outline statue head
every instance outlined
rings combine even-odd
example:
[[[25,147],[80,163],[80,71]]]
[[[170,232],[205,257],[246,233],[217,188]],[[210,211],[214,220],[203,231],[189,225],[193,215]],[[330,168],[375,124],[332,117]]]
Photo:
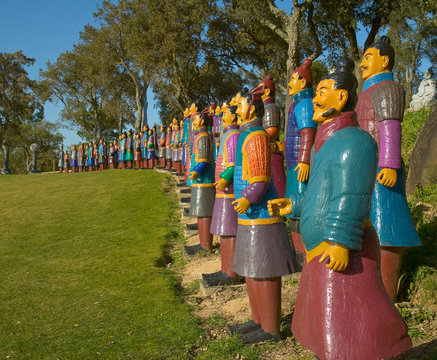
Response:
[[[292,96],[303,90],[312,86],[312,74],[311,69],[312,59],[305,59],[300,67],[296,68],[293,73],[288,84],[289,95]]]
[[[236,111],[239,116],[238,123],[240,126],[244,123],[249,122],[257,118],[262,118],[264,115],[264,104],[262,98],[263,93],[264,95],[264,86],[260,85],[251,91],[242,94],[240,100],[237,111]]]
[[[200,129],[204,127],[204,120],[200,113],[197,113],[193,121],[193,130],[195,131]]]
[[[197,113],[198,109],[198,107],[194,104],[196,103],[192,103],[189,109],[190,113],[190,115],[192,115],[196,113]]]
[[[387,36],[383,36],[371,45],[364,51],[364,55],[362,61],[360,65],[362,72],[362,79],[365,81],[373,76],[384,72],[388,72],[392,70],[394,65],[395,59],[395,53],[393,48],[390,44],[390,40]]]
[[[352,111],[355,106],[357,97],[356,95],[357,81],[353,72],[354,68],[354,62],[350,58],[344,57],[339,59],[336,66],[336,70],[332,73],[324,77],[318,84],[313,101],[314,113],[313,120],[322,123],[328,122],[346,111]]]
[[[264,92],[262,96],[262,100],[266,100],[266,99],[271,97],[275,97],[275,84],[272,76],[271,75],[267,75],[260,83],[259,86],[262,86]]]
[[[225,128],[237,122],[237,117],[235,111],[237,109],[237,106],[233,106],[234,110],[233,112],[231,112],[231,108],[225,103],[223,103],[222,108],[223,115],[222,119],[223,123],[223,128]]]

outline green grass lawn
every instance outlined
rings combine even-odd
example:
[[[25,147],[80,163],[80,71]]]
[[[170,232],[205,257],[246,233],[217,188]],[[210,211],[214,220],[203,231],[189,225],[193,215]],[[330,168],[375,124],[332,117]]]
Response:
[[[172,214],[176,210],[174,198],[163,193],[164,176],[151,171],[106,171],[93,173],[71,174],[47,174],[0,176],[0,358],[26,359],[181,359],[189,357],[191,347],[202,333],[188,306],[183,304],[176,289],[176,277],[168,270],[157,266],[165,245],[174,239],[178,226]]]

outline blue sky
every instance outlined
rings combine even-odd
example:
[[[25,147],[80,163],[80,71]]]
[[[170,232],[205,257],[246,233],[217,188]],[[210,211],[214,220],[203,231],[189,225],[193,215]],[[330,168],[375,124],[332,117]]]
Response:
[[[39,69],[46,69],[46,64],[49,59],[53,63],[61,53],[72,49],[73,44],[79,41],[79,33],[86,24],[94,24],[93,14],[101,1],[93,0],[0,0],[0,52],[14,52],[22,49],[26,56],[35,58],[35,64],[27,69],[29,76],[33,79],[39,79]],[[55,122],[59,121],[59,113],[62,107],[51,103],[45,103],[45,116],[48,121]],[[154,107],[153,93],[149,89],[148,98],[149,102],[148,115],[149,123],[159,122],[158,111]],[[64,138],[64,145],[69,146],[80,141],[74,130],[61,129]]]
[[[86,24],[94,24],[93,13],[101,1],[97,0],[0,0],[0,52],[14,52],[22,49],[25,55],[36,59],[35,64],[27,69],[31,78],[38,79],[39,75],[39,69],[45,69],[48,60],[54,62],[61,53],[71,49],[73,44],[79,41],[79,33]],[[153,92],[149,89],[148,96],[148,115],[149,123],[159,123],[158,111],[154,106]],[[45,104],[45,116],[48,121],[57,122],[59,118],[60,106],[50,103]],[[61,131],[65,138],[64,145],[69,146],[81,140],[73,129],[63,129]],[[291,7],[291,0],[276,1],[279,7],[289,12]],[[366,32],[362,30],[358,33],[359,44],[363,45]],[[429,66],[427,61],[423,67]]]

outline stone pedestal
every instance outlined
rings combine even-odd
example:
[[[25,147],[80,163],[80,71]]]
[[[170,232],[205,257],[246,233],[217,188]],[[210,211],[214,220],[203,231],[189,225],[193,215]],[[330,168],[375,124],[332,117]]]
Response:
[[[30,149],[32,152],[32,166],[30,171],[28,172],[31,173],[38,173],[37,168],[37,154],[40,148],[38,144],[34,143],[30,145]]]
[[[1,174],[8,175],[6,174],[11,174],[11,170],[9,168],[9,149],[8,145],[4,142],[2,146],[2,147],[4,151],[4,165],[3,169],[0,170]]]

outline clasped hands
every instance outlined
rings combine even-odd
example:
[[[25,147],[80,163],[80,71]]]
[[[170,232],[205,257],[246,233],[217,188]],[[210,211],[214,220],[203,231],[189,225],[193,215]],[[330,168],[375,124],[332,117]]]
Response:
[[[193,171],[189,173],[189,178],[194,181],[195,180],[197,179],[199,175],[196,171]]]

